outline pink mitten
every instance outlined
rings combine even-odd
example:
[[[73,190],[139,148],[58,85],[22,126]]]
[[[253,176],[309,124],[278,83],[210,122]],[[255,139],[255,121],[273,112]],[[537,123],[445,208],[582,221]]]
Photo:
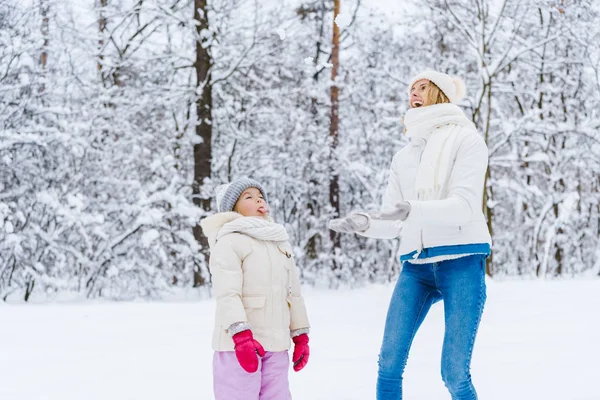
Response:
[[[235,353],[239,363],[245,371],[252,373],[256,372],[258,368],[258,359],[257,354],[262,358],[265,354],[265,350],[259,342],[253,339],[253,335],[250,329],[234,334],[232,338],[235,344]]]
[[[293,369],[297,372],[304,368],[308,362],[309,357],[310,353],[309,343],[309,339],[307,334],[302,334],[297,336],[292,339],[295,345],[294,348],[292,360],[293,362]]]

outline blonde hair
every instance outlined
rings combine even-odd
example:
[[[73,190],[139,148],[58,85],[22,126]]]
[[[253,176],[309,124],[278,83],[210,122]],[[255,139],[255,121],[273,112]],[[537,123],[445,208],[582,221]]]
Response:
[[[426,105],[430,105],[446,103],[450,103],[449,99],[440,88],[431,81],[427,81],[429,82],[425,96],[424,101]]]

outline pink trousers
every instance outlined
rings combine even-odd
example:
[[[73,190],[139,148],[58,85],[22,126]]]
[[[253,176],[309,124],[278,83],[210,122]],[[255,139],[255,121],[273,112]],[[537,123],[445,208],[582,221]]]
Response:
[[[234,352],[225,351],[213,353],[213,383],[215,400],[291,400],[288,377],[289,363],[288,352],[266,352],[265,356],[260,359],[258,370],[254,373],[248,373],[240,366]]]

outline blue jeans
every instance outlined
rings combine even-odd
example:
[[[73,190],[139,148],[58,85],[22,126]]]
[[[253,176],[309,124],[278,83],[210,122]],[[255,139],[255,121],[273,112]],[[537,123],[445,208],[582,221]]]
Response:
[[[379,360],[379,367],[377,385],[377,400],[402,400],[402,376],[413,339],[432,304],[440,300],[444,300],[445,330],[442,354],[441,370],[442,378],[453,400],[477,400],[477,394],[471,381],[470,368],[471,359],[475,338],[486,298],[485,271],[485,255],[473,255],[457,259],[420,265],[405,262],[390,302]]]

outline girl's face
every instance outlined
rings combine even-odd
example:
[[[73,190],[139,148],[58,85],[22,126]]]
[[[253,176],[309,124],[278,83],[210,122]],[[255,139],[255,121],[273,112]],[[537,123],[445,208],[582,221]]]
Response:
[[[410,97],[409,101],[410,105],[410,108],[417,108],[427,106],[428,98],[429,98],[428,94],[430,83],[428,79],[422,79],[416,82],[415,82],[410,91]]]
[[[268,216],[268,206],[261,192],[256,188],[251,187],[247,189],[242,193],[234,207],[234,211],[235,211],[247,217],[264,217]]]

